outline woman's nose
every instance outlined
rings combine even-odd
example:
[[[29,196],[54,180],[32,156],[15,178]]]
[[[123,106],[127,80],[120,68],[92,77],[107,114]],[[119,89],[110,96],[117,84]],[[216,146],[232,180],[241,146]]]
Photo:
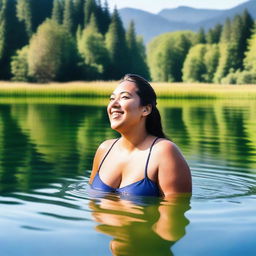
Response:
[[[110,104],[113,106],[119,106],[120,105],[119,98],[116,98],[112,100]]]

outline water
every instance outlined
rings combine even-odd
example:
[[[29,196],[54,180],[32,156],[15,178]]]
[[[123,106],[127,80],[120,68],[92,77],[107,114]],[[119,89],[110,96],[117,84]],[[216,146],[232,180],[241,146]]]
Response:
[[[0,100],[0,256],[57,255],[140,255],[250,255],[256,255],[255,239],[256,235],[256,102],[248,100],[241,101],[223,100],[185,100],[179,101],[169,100],[158,102],[163,121],[163,125],[167,134],[182,150],[191,167],[193,179],[193,194],[191,198],[178,197],[168,200],[149,198],[122,198],[112,195],[94,195],[87,186],[94,152],[101,141],[116,136],[115,132],[110,130],[104,106],[105,102],[82,99],[76,101],[58,100],[36,100],[32,102],[23,100],[15,103],[9,99]]]

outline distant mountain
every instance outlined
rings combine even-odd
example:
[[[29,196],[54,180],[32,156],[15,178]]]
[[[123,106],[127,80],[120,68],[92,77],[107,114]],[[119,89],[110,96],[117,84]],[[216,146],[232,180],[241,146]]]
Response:
[[[202,9],[197,9],[184,6],[180,6],[180,7],[172,9],[164,9],[158,13],[158,15],[170,21],[175,22],[180,22],[189,21],[189,23],[191,23],[195,24],[203,21],[208,19],[215,18],[215,17],[220,15],[224,12],[226,11],[222,10]]]
[[[137,34],[143,36],[145,42],[149,41],[154,37],[161,34],[166,32],[182,30],[193,29],[193,26],[187,23],[183,22],[172,22],[160,16],[161,15],[154,14],[144,11],[138,9],[130,8],[124,8],[119,10],[119,13],[123,22],[125,27],[127,28],[131,20],[135,21],[136,30]]]
[[[256,0],[251,0],[233,8],[225,10],[220,10],[198,9],[187,7],[180,7],[172,9],[164,9],[157,14],[153,14],[148,12],[136,9],[130,8],[124,8],[119,10],[119,12],[125,27],[127,28],[131,20],[135,21],[136,30],[137,34],[142,35],[146,44],[154,37],[163,33],[176,31],[183,30],[187,30],[198,31],[202,27],[207,30],[215,25],[219,23],[223,24],[227,17],[232,18],[237,14],[242,13],[246,8],[254,19],[256,19]]]
[[[255,0],[251,0],[247,2],[246,2],[235,7],[227,10],[218,16],[214,18],[206,20],[202,22],[197,24],[199,28],[200,27],[205,27],[203,28],[208,29],[219,23],[223,24],[227,18],[227,17],[232,18],[237,14],[238,14],[242,13],[246,8],[247,10],[253,18],[255,21],[256,17],[256,2]]]

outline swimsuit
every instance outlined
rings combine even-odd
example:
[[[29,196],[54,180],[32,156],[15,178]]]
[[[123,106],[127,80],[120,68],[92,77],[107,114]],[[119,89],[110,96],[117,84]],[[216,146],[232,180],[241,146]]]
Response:
[[[91,185],[91,188],[105,192],[110,192],[117,193],[122,195],[147,196],[160,196],[160,193],[158,185],[155,182],[148,178],[147,174],[147,170],[152,148],[158,138],[156,138],[153,142],[150,148],[145,168],[145,176],[143,179],[123,187],[118,188],[114,188],[104,183],[101,179],[99,175],[99,172],[102,165],[107,156],[110,152],[113,147],[118,140],[118,139],[113,143],[108,151],[104,157],[100,165],[97,173]]]

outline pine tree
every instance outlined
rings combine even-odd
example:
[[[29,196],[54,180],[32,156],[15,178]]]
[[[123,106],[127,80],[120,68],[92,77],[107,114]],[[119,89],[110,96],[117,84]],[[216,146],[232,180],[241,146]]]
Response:
[[[97,6],[95,0],[86,0],[85,6],[84,9],[84,26],[86,27],[88,23],[89,25],[91,15],[94,14],[96,19],[97,24],[98,22],[97,17],[98,19],[97,12]]]
[[[231,22],[229,18],[227,18],[224,25],[221,35],[220,40],[221,43],[226,43],[230,41],[231,27]]]
[[[65,0],[64,5],[63,21],[63,25],[70,34],[74,35],[75,33],[74,15],[74,10],[73,1],[71,0]]]
[[[149,79],[149,75],[148,68],[144,60],[145,60],[144,55],[145,57],[145,51],[144,46],[140,45],[144,43],[136,39],[135,26],[133,21],[130,23],[126,33],[126,39],[128,50],[128,54],[129,58],[128,63],[128,67],[127,72],[130,73],[136,73],[148,79]]]
[[[219,45],[220,53],[219,63],[216,72],[214,75],[214,79],[213,79],[215,83],[220,83],[222,79],[228,75],[229,73],[234,72],[237,65],[237,49],[235,44],[223,43],[222,43]]]
[[[102,33],[105,34],[106,34],[106,33],[108,30],[111,20],[111,16],[109,12],[109,9],[107,1],[105,0],[104,6],[103,9],[103,13],[101,17],[102,29]]]
[[[119,16],[117,9],[115,7],[112,17],[111,24],[110,24],[108,32],[106,34],[106,44],[109,54],[111,63],[109,67],[109,73],[110,79],[119,79],[125,74],[128,67],[127,59],[128,57],[127,53],[128,53],[125,36],[125,31],[123,27],[122,22]]]
[[[135,30],[135,26],[133,21],[131,21],[128,27],[126,34],[126,39],[128,50],[128,54],[129,58],[128,63],[129,68],[128,73],[137,73],[133,70],[136,69],[137,63],[137,57],[138,53],[136,37]]]
[[[242,38],[243,32],[243,23],[242,19],[240,15],[236,15],[232,21],[231,26],[230,42],[229,45],[233,47],[235,56],[233,56],[234,60],[234,65],[231,67],[235,70],[240,69],[242,69],[243,65],[242,66],[244,55],[244,49],[243,45],[246,44],[246,41],[243,41],[243,36]]]
[[[17,7],[16,5],[17,11],[17,16],[20,21],[24,22],[28,38],[29,38],[32,36],[33,30],[32,21],[32,17],[31,2],[26,0],[17,0]]]
[[[63,18],[63,2],[59,0],[54,0],[53,5],[52,13],[51,18],[59,24],[62,24]]]
[[[82,28],[84,27],[84,14],[85,4],[85,0],[74,0],[74,17],[75,29],[77,29],[80,24],[81,29]]]
[[[19,22],[16,16],[16,0],[2,0],[2,3],[0,13],[0,79],[9,79],[11,75],[10,70],[10,61],[11,57],[15,52],[15,51],[21,47],[25,44],[27,39],[26,36],[25,28],[23,24]]]
[[[203,28],[200,28],[200,29],[197,36],[197,40],[196,40],[198,44],[205,44],[206,43],[206,39],[205,32]]]
[[[208,44],[213,44],[218,43],[220,42],[220,38],[222,30],[222,25],[220,24],[216,24],[214,28],[209,29],[208,33],[206,35],[206,40]]]
[[[256,73],[256,30],[254,27],[253,34],[248,41],[248,48],[246,52],[245,53],[244,66],[246,70],[251,71],[255,73]]]
[[[106,69],[109,64],[108,52],[106,48],[103,35],[99,31],[94,14],[92,14],[91,17],[90,22],[87,26],[83,31],[81,36],[78,36],[78,48],[81,55],[82,55],[85,62],[91,70],[91,76],[86,78],[92,79],[96,79],[105,78],[107,69]]]
[[[250,15],[246,9],[245,9],[243,13],[241,18],[242,18],[243,25],[242,36],[241,41],[243,42],[241,46],[242,58],[243,59],[244,59],[246,50],[248,49],[249,42],[248,40],[252,37],[254,26],[254,21],[252,17]]]

